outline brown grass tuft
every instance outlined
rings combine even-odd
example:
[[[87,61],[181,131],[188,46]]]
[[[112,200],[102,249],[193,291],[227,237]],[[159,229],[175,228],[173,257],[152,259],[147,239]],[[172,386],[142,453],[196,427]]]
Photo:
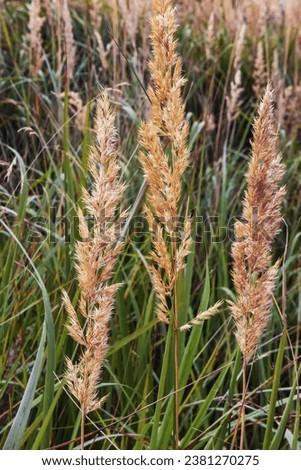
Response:
[[[42,45],[41,30],[43,25],[45,21],[45,17],[41,17],[41,4],[40,0],[32,0],[32,1],[29,7],[29,34],[30,54],[31,58],[30,73],[33,76],[35,76],[41,68],[43,64],[44,60],[44,53]]]
[[[232,315],[236,325],[236,334],[239,346],[247,363],[252,357],[261,336],[269,321],[272,300],[272,296],[278,269],[277,263],[271,266],[271,252],[273,239],[279,230],[281,219],[281,203],[285,194],[285,189],[279,185],[284,173],[284,166],[281,162],[281,157],[277,149],[277,138],[274,120],[273,97],[272,88],[268,86],[259,108],[259,112],[254,124],[252,148],[252,154],[247,174],[247,189],[245,193],[243,213],[243,222],[239,221],[235,226],[235,241],[232,246],[233,266],[233,279],[237,295],[237,302],[230,302]]]
[[[151,40],[153,52],[153,56],[149,66],[153,83],[148,92],[151,100],[151,113],[149,121],[140,127],[141,143],[144,150],[141,155],[145,176],[148,184],[147,205],[147,216],[153,239],[153,251],[151,255],[154,263],[150,268],[150,272],[158,300],[157,314],[159,319],[168,324],[169,310],[167,299],[173,296],[178,271],[185,266],[185,258],[189,252],[190,242],[191,225],[188,219],[184,224],[183,236],[180,242],[174,241],[178,234],[179,203],[181,195],[182,176],[188,164],[189,154],[186,144],[188,133],[188,125],[185,119],[185,109],[181,94],[181,90],[185,80],[182,76],[182,62],[176,51],[176,43],[174,36],[177,27],[175,17],[175,12],[169,0],[153,0],[153,7],[154,13],[151,22],[152,27]]]
[[[47,20],[51,26],[54,26],[54,1],[52,0],[43,0],[43,4],[46,11],[46,14]]]
[[[257,45],[257,49],[256,56],[254,64],[253,79],[253,90],[256,96],[258,97],[262,96],[267,85],[268,77],[266,69],[266,64],[264,54],[264,50],[263,43],[261,40]]]
[[[77,243],[76,252],[77,263],[76,265],[80,294],[78,310],[85,324],[84,327],[66,292],[63,292],[63,300],[69,317],[68,330],[73,339],[83,347],[78,363],[74,364],[68,358],[66,376],[67,384],[70,391],[80,403],[83,416],[100,407],[103,401],[98,399],[97,392],[97,385],[99,381],[101,370],[108,347],[109,323],[115,301],[115,295],[119,285],[110,283],[118,256],[122,247],[122,243],[116,240],[116,234],[126,215],[118,212],[125,188],[119,181],[119,167],[116,148],[117,132],[114,124],[115,116],[110,107],[107,95],[104,92],[98,102],[97,108],[96,125],[97,143],[90,151],[89,168],[93,181],[93,188],[91,192],[83,189],[83,198],[86,210],[93,222],[90,228],[81,210],[78,211],[80,236],[82,240]]]
[[[240,65],[244,46],[246,33],[246,25],[244,22],[237,32],[237,34],[235,40],[235,45],[234,56],[233,67],[235,71],[240,68]]]
[[[101,8],[103,7],[103,0],[90,0],[88,6],[89,4],[89,11],[90,15],[91,23],[94,29],[99,30],[101,26],[102,20]]]
[[[213,59],[214,57],[214,49],[213,51],[214,42],[215,36],[214,38],[215,28],[215,12],[213,11],[210,15],[208,22],[208,25],[205,31],[204,36],[205,48],[205,52],[207,60]]]
[[[71,17],[68,5],[68,0],[62,0],[62,17],[64,29],[65,52],[66,70],[66,76],[68,85],[73,78],[74,72],[76,51],[73,32],[72,23]]]
[[[229,96],[226,96],[227,119],[229,123],[235,120],[239,116],[240,107],[242,103],[241,99],[241,95],[243,91],[241,76],[241,70],[237,69],[233,79],[230,84],[230,91]]]

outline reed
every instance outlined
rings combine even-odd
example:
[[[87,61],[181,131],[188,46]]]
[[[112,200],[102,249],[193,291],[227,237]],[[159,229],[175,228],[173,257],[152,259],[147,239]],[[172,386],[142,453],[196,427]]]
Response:
[[[253,79],[253,90],[256,96],[258,97],[262,96],[266,87],[268,79],[266,68],[266,64],[264,54],[264,48],[263,43],[264,42],[260,41],[257,46],[256,58],[254,62]]]
[[[28,25],[29,29],[29,34],[30,56],[31,60],[30,69],[30,74],[34,77],[38,73],[42,66],[44,61],[44,53],[42,44],[41,30],[46,18],[41,16],[41,4],[40,0],[32,0],[32,1],[29,7],[29,21]]]
[[[146,213],[152,237],[153,250],[151,254],[152,263],[148,267],[157,299],[157,318],[172,328],[174,340],[174,367],[175,371],[174,384],[175,401],[174,412],[174,448],[179,449],[179,331],[185,331],[209,318],[216,313],[221,303],[219,302],[205,312],[200,312],[195,318],[184,325],[179,325],[179,312],[177,286],[179,274],[185,267],[191,244],[191,220],[187,215],[183,221],[180,216],[180,203],[182,192],[182,179],[189,162],[189,153],[187,143],[189,128],[185,116],[185,108],[181,91],[185,81],[182,75],[182,62],[176,50],[175,32],[177,28],[176,23],[175,12],[169,0],[153,0],[153,10],[151,39],[153,56],[149,64],[152,82],[148,92],[151,104],[149,120],[141,126],[140,134],[143,150],[140,155],[148,187]]]
[[[254,124],[251,159],[246,177],[247,185],[243,205],[242,221],[235,222],[235,241],[232,246],[233,268],[233,280],[237,296],[236,302],[229,301],[231,308],[231,313],[236,326],[236,336],[243,358],[243,389],[241,413],[241,433],[240,448],[244,447],[244,435],[246,391],[246,367],[253,356],[261,337],[269,322],[272,302],[272,296],[278,272],[278,263],[272,265],[272,243],[279,230],[281,222],[281,204],[285,194],[285,188],[280,186],[280,182],[284,174],[284,166],[281,162],[281,156],[278,151],[276,130],[274,118],[273,99],[273,92],[269,84],[259,107],[258,114]]]
[[[101,371],[108,347],[109,323],[115,303],[115,295],[120,285],[111,282],[117,260],[123,244],[116,236],[125,217],[125,213],[119,214],[119,208],[125,187],[119,180],[119,168],[116,143],[117,137],[116,129],[114,124],[115,116],[111,109],[107,95],[103,92],[97,103],[96,128],[96,145],[91,149],[89,161],[89,170],[93,180],[93,190],[89,192],[83,188],[83,200],[87,213],[92,220],[90,228],[81,210],[78,208],[79,228],[81,240],[76,244],[77,276],[80,289],[80,298],[77,309],[74,308],[67,293],[63,290],[63,300],[68,316],[68,330],[70,335],[81,348],[81,352],[78,362],[74,364],[67,357],[66,379],[69,391],[76,398],[80,405],[82,414],[81,437],[81,447],[84,448],[84,432],[85,418],[87,414],[101,407],[106,397],[98,398],[97,388],[100,378]],[[84,327],[80,318],[84,319]]]
[[[64,38],[64,47],[65,45],[64,51],[66,67],[66,78],[67,88],[69,89],[70,82],[74,76],[75,61],[76,55],[76,50],[73,31],[72,22],[69,8],[68,4],[68,0],[62,0],[62,5],[60,6],[61,10],[63,24]]]
[[[188,124],[185,120],[185,109],[181,94],[181,90],[186,80],[182,76],[182,62],[176,51],[176,42],[174,37],[177,27],[176,23],[175,12],[169,0],[153,0],[153,15],[151,21],[151,40],[153,56],[149,64],[152,82],[148,92],[151,102],[150,119],[141,126],[140,134],[142,147],[141,158],[146,179],[148,184],[146,213],[152,235],[153,249],[151,256],[153,263],[149,265],[149,270],[157,297],[157,313],[158,319],[165,323],[170,324],[174,335],[174,357],[175,377],[174,381],[175,397],[175,425],[174,436],[176,449],[179,444],[179,427],[178,378],[179,361],[178,354],[178,342],[179,316],[177,300],[177,283],[178,275],[185,265],[185,259],[189,252],[191,240],[191,222],[189,218],[185,219],[182,241],[178,239],[179,204],[181,196],[182,177],[189,161],[189,154],[187,146]]]

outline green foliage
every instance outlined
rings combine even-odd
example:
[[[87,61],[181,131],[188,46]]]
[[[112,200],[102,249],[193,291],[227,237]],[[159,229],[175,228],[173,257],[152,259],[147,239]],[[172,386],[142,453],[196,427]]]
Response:
[[[79,92],[87,106],[84,127],[79,130],[68,104],[68,90],[64,87],[63,72],[57,69],[59,45],[54,32],[47,23],[43,28],[46,59],[37,77],[30,77],[27,33],[28,15],[24,2],[8,2],[0,12],[2,32],[0,59],[0,135],[1,157],[0,210],[0,447],[10,449],[79,448],[80,411],[64,389],[63,377],[65,355],[76,359],[77,352],[65,329],[66,317],[61,300],[61,287],[65,288],[75,304],[79,294],[74,271],[74,247],[77,237],[75,204],[80,204],[82,186],[90,186],[86,177],[88,149],[93,137],[92,120],[100,85],[123,83],[119,91],[111,92],[118,107],[122,177],[128,184],[124,207],[137,207],[127,234],[125,250],[117,266],[114,281],[124,283],[118,294],[116,309],[111,325],[110,349],[102,376],[100,395],[109,395],[102,409],[91,414],[86,427],[86,449],[167,449],[173,446],[173,379],[172,338],[167,328],[156,320],[154,295],[146,267],[150,249],[150,239],[143,216],[143,204],[139,194],[143,179],[138,156],[137,133],[148,103],[145,91],[128,65],[120,56],[117,65],[109,55],[109,70],[101,70],[95,39],[87,40],[85,25],[76,1],[72,13],[78,56],[72,90]],[[190,213],[199,218],[194,227],[194,243],[178,288],[182,325],[220,298],[233,299],[230,250],[234,219],[240,215],[251,128],[256,101],[252,92],[250,56],[243,56],[242,69],[244,90],[243,103],[237,117],[227,130],[223,128],[225,91],[232,47],[231,38],[220,32],[214,64],[205,58],[202,39],[193,29],[187,34],[187,24],[179,31],[179,45],[185,65],[187,114],[191,124],[191,164],[185,178],[182,214]],[[283,229],[275,244],[275,256],[282,261],[271,322],[252,363],[247,400],[246,440],[250,449],[299,449],[301,444],[299,378],[296,362],[300,356],[301,288],[300,260],[301,214],[300,184],[301,154],[297,136],[291,139],[282,128],[280,139],[286,167],[287,198],[283,207],[288,233]],[[241,397],[241,363],[226,302],[221,313],[207,322],[180,334],[180,427],[181,449],[216,449],[236,447],[235,432]],[[204,110],[209,102],[217,127],[209,132],[206,128]],[[124,53],[135,69],[137,54],[129,40],[124,46]],[[295,66],[289,55],[286,82],[292,81]],[[108,42],[107,17],[105,12],[102,35]],[[285,296],[287,324],[283,324],[282,312]],[[148,79],[138,72],[139,78],[146,88]],[[279,47],[283,47],[283,37],[279,35]],[[138,37],[138,54],[143,39]],[[271,35],[271,45],[275,44],[275,37]]]

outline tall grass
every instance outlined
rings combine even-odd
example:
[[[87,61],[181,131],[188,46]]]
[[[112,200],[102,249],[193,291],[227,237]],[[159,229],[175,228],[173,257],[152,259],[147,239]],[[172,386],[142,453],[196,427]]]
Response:
[[[126,213],[122,214],[118,211],[125,188],[118,180],[119,169],[116,144],[117,132],[114,124],[115,116],[110,107],[108,96],[104,92],[98,100],[96,126],[97,142],[90,152],[89,161],[89,170],[93,179],[93,188],[91,192],[83,189],[83,198],[87,214],[94,220],[91,228],[80,208],[78,212],[79,222],[79,229],[81,240],[76,246],[76,268],[80,291],[80,298],[78,304],[78,309],[85,322],[83,326],[67,292],[63,289],[63,300],[69,318],[68,329],[70,335],[83,351],[78,362],[74,364],[67,357],[66,381],[70,392],[80,404],[82,416],[81,421],[81,448],[84,449],[84,433],[86,416],[101,407],[106,397],[98,399],[97,392],[101,369],[108,349],[108,340],[110,319],[115,303],[115,297],[119,284],[110,284],[116,262],[121,251],[123,244],[118,238],[118,230],[122,226]]]
[[[279,229],[281,222],[281,203],[285,195],[285,187],[278,188],[284,173],[284,166],[281,162],[281,156],[278,152],[273,114],[273,94],[269,84],[259,108],[254,125],[252,148],[252,155],[249,165],[247,176],[247,189],[245,193],[243,215],[244,222],[236,222],[235,227],[235,241],[232,246],[233,266],[233,280],[237,295],[237,302],[230,301],[231,312],[236,325],[236,337],[243,356],[243,365],[242,420],[242,426],[240,444],[242,450],[244,445],[245,411],[247,388],[247,366],[254,354],[261,337],[269,322],[272,300],[272,294],[275,287],[278,271],[278,263],[271,266],[271,244]]]
[[[117,117],[119,138],[118,155],[123,180],[129,182],[123,197],[124,206],[130,208],[124,245],[110,282],[123,285],[116,294],[116,310],[110,321],[109,348],[103,366],[101,383],[97,385],[97,397],[109,395],[101,410],[91,412],[85,426],[85,449],[166,449],[174,447],[174,399],[176,394],[179,412],[178,443],[181,449],[204,449],[239,448],[238,418],[241,410],[242,362],[234,334],[235,327],[225,302],[217,315],[193,325],[197,312],[205,312],[220,299],[237,300],[230,273],[232,269],[231,246],[234,239],[233,225],[241,213],[253,120],[258,106],[256,74],[261,53],[265,80],[271,80],[275,89],[275,115],[279,131],[279,141],[286,169],[284,180],[287,190],[283,206],[283,222],[274,244],[274,259],[279,259],[279,273],[275,286],[269,327],[263,332],[250,366],[251,371],[245,401],[247,420],[245,430],[245,449],[300,449],[300,411],[299,378],[301,302],[300,246],[300,121],[296,102],[300,101],[299,11],[290,0],[283,13],[274,1],[259,2],[266,8],[231,9],[230,2],[201,2],[178,2],[177,52],[183,59],[185,114],[189,164],[183,176],[176,214],[184,220],[191,215],[191,244],[184,268],[178,274],[176,291],[179,326],[189,325],[178,333],[178,384],[175,388],[173,329],[156,318],[157,299],[148,270],[152,262],[152,240],[144,214],[145,183],[140,163],[138,139],[142,122],[150,122],[151,116],[148,86],[151,80],[145,64],[150,57],[149,7],[137,9],[138,18],[124,20],[119,1],[98,6],[96,2],[67,1],[75,50],[75,63],[68,76],[67,36],[63,19],[56,2],[51,3],[52,16],[46,15],[46,3],[42,1],[39,17],[43,18],[38,34],[41,61],[38,68],[32,54],[29,2],[14,1],[1,7],[0,102],[1,185],[0,218],[0,331],[1,343],[0,366],[0,433],[1,447],[25,449],[58,448],[72,449],[80,447],[81,410],[66,394],[64,376],[66,355],[75,363],[80,355],[66,329],[67,316],[61,300],[61,288],[67,291],[74,306],[81,295],[73,262],[79,233],[70,215],[75,216],[77,203],[83,208],[83,185],[90,192],[92,182],[87,175],[89,148],[95,137],[93,117],[100,86],[108,86]],[[255,65],[256,50],[261,51]]]

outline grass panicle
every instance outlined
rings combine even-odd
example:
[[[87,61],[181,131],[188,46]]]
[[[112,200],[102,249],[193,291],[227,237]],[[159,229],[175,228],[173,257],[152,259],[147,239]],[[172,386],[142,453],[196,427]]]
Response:
[[[235,223],[235,241],[232,246],[233,268],[233,281],[237,296],[236,302],[230,301],[231,311],[236,327],[236,337],[243,356],[243,364],[242,377],[243,383],[242,392],[240,449],[244,449],[245,433],[245,412],[247,393],[247,365],[253,356],[259,343],[261,337],[269,322],[275,286],[278,272],[278,263],[272,264],[272,243],[280,228],[282,218],[281,213],[281,205],[285,195],[285,187],[279,186],[285,171],[278,148],[277,136],[274,116],[273,101],[273,92],[270,85],[268,85],[258,111],[253,130],[252,152],[246,177],[247,187],[245,194],[243,212],[243,220]]]
[[[0,180],[0,447],[7,449],[42,449],[163,450],[175,448],[200,450],[259,449],[300,449],[300,383],[298,367],[300,352],[301,296],[300,229],[301,15],[300,0],[86,0],[0,0],[1,39],[0,44]],[[100,83],[109,88],[118,130],[118,149],[113,113],[102,93],[95,127],[90,118],[100,92]],[[271,110],[266,96],[256,121],[251,160],[252,123],[268,81],[272,82],[274,106]],[[285,162],[286,195],[279,189],[283,163],[278,158],[277,139]],[[234,320],[221,309],[221,298],[230,299]],[[285,228],[276,235],[280,225],[280,200],[284,196]],[[70,394],[64,393],[67,355]],[[250,160],[244,208],[245,175]],[[120,206],[131,208],[127,216]],[[125,191],[120,181],[128,182]]]
[[[272,301],[272,295],[275,285],[278,269],[278,263],[271,265],[272,255],[272,243],[280,228],[282,218],[281,211],[281,206],[285,193],[285,187],[279,187],[284,174],[284,166],[278,151],[277,136],[274,118],[273,99],[272,88],[268,86],[260,106],[254,125],[252,147],[252,153],[246,178],[247,182],[247,188],[245,194],[242,220],[235,223],[235,241],[232,246],[233,268],[233,280],[237,296],[237,302],[230,302],[232,315],[236,325],[236,334],[239,346],[247,362],[251,359],[269,320]]]
[[[83,418],[89,413],[101,407],[104,398],[99,399],[97,391],[101,371],[108,348],[109,324],[115,302],[115,295],[120,285],[111,282],[117,260],[123,245],[118,239],[118,231],[126,215],[118,213],[125,187],[119,180],[119,168],[117,153],[117,132],[114,124],[115,116],[110,107],[109,100],[104,91],[97,102],[96,129],[96,145],[91,149],[89,161],[89,170],[93,180],[93,187],[91,192],[83,188],[83,202],[92,224],[91,228],[81,210],[78,210],[80,239],[76,247],[76,263],[77,276],[80,289],[80,299],[78,305],[78,311],[85,324],[83,328],[79,316],[65,290],[63,294],[63,300],[68,316],[68,330],[74,341],[80,345],[82,350],[78,362],[74,364],[67,357],[67,365],[66,378],[69,391],[79,402]]]
[[[187,145],[188,131],[188,124],[185,119],[185,110],[181,92],[185,80],[182,75],[182,62],[176,51],[176,43],[175,39],[176,25],[175,12],[169,1],[153,1],[153,16],[151,22],[152,27],[151,40],[153,52],[153,57],[149,64],[152,82],[148,92],[151,102],[151,108],[149,120],[142,124],[140,131],[141,144],[143,148],[140,154],[146,180],[148,185],[146,213],[152,235],[153,245],[153,251],[151,255],[153,263],[149,268],[155,290],[158,298],[157,315],[159,319],[165,323],[169,323],[169,314],[170,308],[166,299],[173,298],[178,273],[185,265],[184,261],[189,252],[191,235],[191,223],[188,217],[184,224],[184,236],[178,248],[175,240],[178,235],[179,205],[181,194],[183,174],[189,163],[189,153]],[[171,245],[174,249],[172,253]]]
[[[149,267],[153,285],[157,298],[157,318],[167,324],[171,323],[174,335],[174,365],[175,375],[174,379],[175,399],[174,417],[175,421],[174,431],[175,449],[179,444],[179,403],[178,399],[179,377],[179,340],[178,336],[179,324],[179,317],[177,293],[177,284],[179,272],[185,268],[185,260],[189,253],[191,244],[191,220],[187,217],[183,225],[183,236],[179,241],[179,206],[182,190],[182,179],[189,162],[189,154],[187,143],[189,131],[188,124],[185,119],[185,109],[181,91],[185,81],[182,75],[182,61],[177,53],[175,35],[177,27],[176,23],[175,12],[169,0],[153,0],[153,15],[151,21],[151,42],[153,55],[149,65],[152,82],[148,92],[151,104],[150,116],[148,121],[142,124],[140,131],[141,144],[144,150],[140,153],[146,180],[148,185],[146,214],[152,236],[153,250],[151,254],[152,262]]]
[[[69,8],[68,4],[68,0],[62,0],[61,12],[62,16],[64,36],[64,40],[65,50],[64,48],[66,67],[66,81],[69,85],[71,81],[72,81],[74,77],[74,73],[76,54],[76,50],[73,31],[72,22]]]
[[[36,76],[39,71],[40,71],[44,61],[44,53],[42,45],[41,29],[45,21],[45,17],[41,16],[41,4],[40,0],[32,0],[32,1],[29,7],[29,22],[28,24],[29,32],[30,58],[31,56],[30,72],[32,76]]]

